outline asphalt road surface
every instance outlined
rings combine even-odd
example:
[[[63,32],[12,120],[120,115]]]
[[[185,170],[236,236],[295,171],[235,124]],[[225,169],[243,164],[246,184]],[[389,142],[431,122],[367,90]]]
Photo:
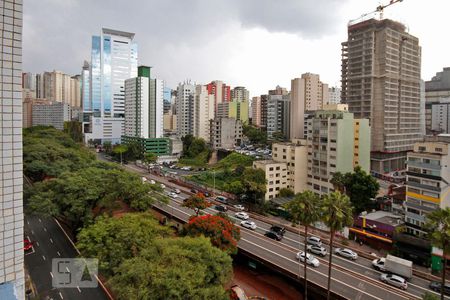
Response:
[[[66,299],[73,300],[108,300],[109,298],[100,286],[93,288],[82,288],[78,287],[70,288],[54,288],[52,285],[52,279],[55,275],[52,269],[52,258],[74,258],[78,256],[76,251],[68,239],[58,225],[53,219],[44,219],[36,217],[25,216],[25,234],[33,243],[33,248],[25,253],[25,263],[32,280],[35,285],[39,299],[48,300]]]

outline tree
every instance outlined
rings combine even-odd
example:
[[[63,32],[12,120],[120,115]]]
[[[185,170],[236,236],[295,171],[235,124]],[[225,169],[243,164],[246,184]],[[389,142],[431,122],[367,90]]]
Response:
[[[439,297],[434,294],[431,292],[424,292],[426,293],[422,296],[422,300],[439,300]]]
[[[447,261],[446,256],[450,254],[450,208],[446,208],[442,209],[440,208],[430,213],[426,216],[425,228],[427,229],[429,238],[434,246],[442,249],[443,253],[443,265],[442,269],[441,292],[441,299],[444,299],[444,290],[446,273],[446,269]]]
[[[219,216],[209,215],[201,216],[191,217],[189,221],[185,226],[186,234],[193,237],[202,235],[210,238],[212,244],[222,250],[233,255],[237,252],[237,243],[240,238],[240,229],[231,222],[230,221]]]
[[[272,136],[271,140],[276,141],[283,141],[285,140],[285,136],[282,131],[277,131],[273,133]]]
[[[331,270],[332,268],[333,244],[334,236],[336,232],[342,230],[344,227],[351,226],[353,222],[352,208],[350,200],[348,196],[344,195],[339,192],[333,192],[324,196],[322,201],[321,214],[322,220],[327,227],[329,228],[330,232],[330,241],[329,245],[330,249],[329,259],[327,293],[327,299],[330,299]]]
[[[288,188],[284,188],[280,189],[279,193],[279,197],[293,197],[295,194],[293,190]]]
[[[120,162],[122,165],[123,161],[123,154],[128,151],[128,147],[127,146],[122,144],[117,144],[113,149],[113,153],[120,155]]]
[[[244,189],[244,187],[241,181],[237,180],[235,181],[231,181],[233,182],[224,185],[224,190],[227,192],[237,195],[239,195],[245,192]]]
[[[241,177],[241,181],[244,188],[244,192],[247,196],[248,199],[253,199],[256,203],[256,200],[261,199],[266,191],[266,183],[265,172],[260,169],[246,169]]]
[[[82,124],[81,122],[77,121],[68,121],[64,122],[64,132],[68,134],[75,142],[80,143],[83,141]]]
[[[84,257],[94,257],[99,259],[99,269],[107,275],[111,275],[115,273],[115,269],[126,259],[140,255],[141,251],[149,247],[157,237],[167,237],[171,235],[171,230],[158,224],[158,223],[150,213],[128,213],[120,217],[99,217],[95,223],[82,229],[77,236],[77,246]]]
[[[350,198],[351,202],[355,209],[355,212],[358,213],[370,209],[373,202],[372,199],[376,198],[379,188],[379,184],[374,177],[366,173],[360,166],[356,166],[353,172],[343,174],[339,172],[335,173],[331,181],[336,188],[338,190],[347,194]]]
[[[291,216],[293,224],[300,224],[304,226],[304,232],[305,240],[308,236],[308,227],[312,225],[319,220],[320,200],[318,195],[311,191],[304,191],[304,192],[297,194],[293,200],[285,204],[284,206]],[[306,257],[307,249],[307,244],[305,241],[304,246],[305,259],[304,262],[304,286],[305,288],[304,299],[307,299],[307,261]],[[300,269],[299,271],[299,278],[300,276]]]
[[[131,160],[135,160],[140,159],[143,157],[143,151],[142,147],[140,143],[136,141],[132,141],[126,144],[127,148],[126,155],[127,159]]]
[[[152,164],[156,163],[158,156],[154,153],[150,152],[146,152],[148,153],[145,153],[143,161],[144,161],[144,163],[148,164]]]
[[[230,280],[232,275],[232,261],[229,255],[212,246],[206,238],[198,238],[184,237],[182,238],[158,239],[140,255],[126,260],[119,266],[110,284],[119,300],[125,299],[129,300],[148,299],[152,300],[179,299],[213,299],[224,300],[229,299],[224,287]]]
[[[198,216],[201,210],[205,209],[211,205],[206,199],[204,195],[200,193],[196,193],[198,194],[193,195],[188,198],[183,202],[182,206],[190,208],[194,210],[196,214],[196,216]]]
[[[112,145],[111,141],[106,141],[103,143],[103,147],[104,151],[108,154],[111,154],[112,152]]]
[[[243,133],[250,141],[251,142],[257,144],[266,144],[267,142],[267,134],[263,131],[262,130],[249,125],[244,125],[243,128]]]

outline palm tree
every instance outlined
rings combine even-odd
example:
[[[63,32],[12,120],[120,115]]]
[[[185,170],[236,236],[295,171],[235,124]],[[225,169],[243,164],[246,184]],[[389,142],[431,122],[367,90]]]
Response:
[[[446,256],[450,251],[450,208],[443,209],[438,209],[427,215],[426,220],[425,227],[429,233],[428,235],[433,245],[443,250],[443,266],[442,270],[441,293],[441,299],[444,299],[444,291],[446,271],[446,267],[447,261]]]
[[[295,224],[300,224],[304,226],[304,234],[305,238],[304,249],[305,256],[304,265],[304,289],[305,287],[304,298],[306,300],[307,298],[307,261],[306,257],[307,249],[307,245],[306,240],[308,232],[308,227],[314,223],[319,220],[319,203],[320,199],[319,196],[311,191],[304,191],[304,192],[297,194],[293,200],[284,205],[285,209],[288,211],[292,218],[292,222]],[[299,265],[299,278],[300,276],[300,263]],[[299,246],[300,249],[300,243]]]
[[[326,226],[330,229],[330,241],[329,245],[330,249],[329,260],[328,278],[327,291],[327,299],[330,299],[331,270],[332,268],[333,244],[335,233],[341,230],[347,226],[351,226],[353,222],[353,217],[352,213],[353,209],[350,200],[348,196],[344,195],[337,191],[338,192],[333,192],[324,196],[322,202],[322,207],[321,212],[322,216],[322,220]]]

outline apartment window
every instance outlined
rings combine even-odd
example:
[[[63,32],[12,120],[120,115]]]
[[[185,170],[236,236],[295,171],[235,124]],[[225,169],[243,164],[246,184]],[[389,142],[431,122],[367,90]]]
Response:
[[[273,192],[273,188],[269,188],[269,192]]]
[[[426,151],[426,147],[420,146],[419,145],[418,150],[422,152]]]
[[[280,169],[279,165],[277,168],[276,166],[276,170],[280,170]]]
[[[270,166],[269,171],[273,171],[273,167],[271,167]]]
[[[283,155],[283,159],[286,159],[286,155]]]
[[[276,180],[276,184],[279,184],[280,182],[280,180]]]
[[[273,181],[269,181],[269,185],[272,185],[273,183]]]
[[[286,149],[283,149],[283,153],[286,153]]]
[[[435,148],[435,151],[437,152],[441,152],[444,150],[441,148]]]

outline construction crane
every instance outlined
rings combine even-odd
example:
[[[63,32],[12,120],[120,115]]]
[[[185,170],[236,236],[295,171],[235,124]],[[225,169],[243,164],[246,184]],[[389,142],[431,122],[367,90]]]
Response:
[[[383,19],[383,15],[384,9],[396,3],[404,1],[402,0],[390,0],[390,2],[389,3],[384,5],[380,5],[373,11],[362,15],[358,18],[350,21],[349,24],[351,24],[358,20],[362,19],[367,16],[375,13],[379,13],[380,15],[380,20]]]

